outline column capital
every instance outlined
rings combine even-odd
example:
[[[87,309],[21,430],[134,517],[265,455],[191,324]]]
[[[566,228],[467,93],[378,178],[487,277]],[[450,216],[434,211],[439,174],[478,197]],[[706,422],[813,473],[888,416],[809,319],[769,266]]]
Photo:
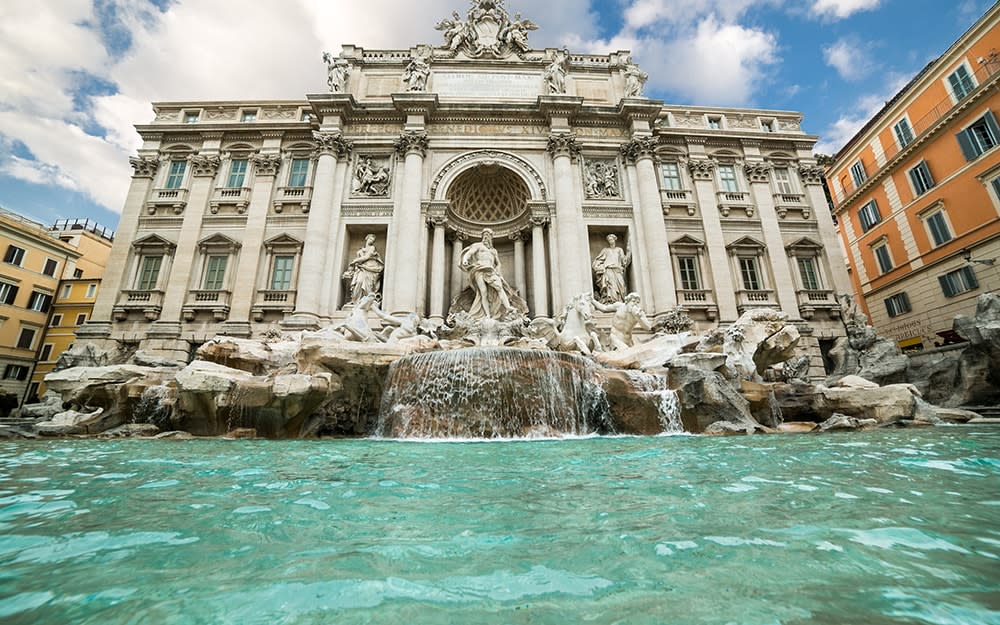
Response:
[[[694,180],[704,180],[711,181],[713,178],[713,173],[717,165],[716,161],[712,159],[690,159],[687,164],[689,172]]]
[[[412,153],[417,154],[423,158],[425,156],[428,149],[429,140],[426,132],[416,131],[407,131],[402,133],[394,143],[395,150],[405,157]]]
[[[340,132],[320,131],[312,131],[313,138],[317,145],[316,151],[320,156],[325,155],[331,155],[338,159],[349,156],[353,148],[353,143],[344,140]]]
[[[251,157],[251,163],[253,164],[256,175],[261,176],[276,176],[282,163],[282,157],[278,154],[256,154]]]
[[[526,231],[521,230],[517,230],[509,234],[508,237],[511,240],[515,242],[521,242],[525,241],[528,237]]]
[[[157,156],[137,156],[129,158],[129,162],[134,171],[133,178],[154,178],[157,172],[159,165],[161,159]]]
[[[443,228],[448,225],[448,221],[445,215],[428,215],[426,221],[428,225],[434,228]]]
[[[547,151],[555,158],[562,156],[576,158],[580,152],[580,148],[577,142],[577,136],[573,133],[554,133],[549,136],[547,147]]]
[[[749,162],[744,164],[744,170],[749,182],[754,183],[768,183],[770,180],[770,173],[774,167],[771,163],[763,162]]]
[[[801,179],[804,184],[814,184],[821,185],[825,175],[825,168],[818,165],[799,165],[797,169]]]
[[[191,164],[193,177],[214,177],[216,174],[221,164],[221,160],[219,156],[215,155],[192,155],[187,158]]]
[[[543,228],[550,223],[551,220],[549,216],[538,215],[530,217],[530,222],[534,228]]]
[[[657,137],[636,137],[631,141],[621,146],[620,151],[627,161],[632,162],[636,162],[644,158],[652,159],[659,144]]]

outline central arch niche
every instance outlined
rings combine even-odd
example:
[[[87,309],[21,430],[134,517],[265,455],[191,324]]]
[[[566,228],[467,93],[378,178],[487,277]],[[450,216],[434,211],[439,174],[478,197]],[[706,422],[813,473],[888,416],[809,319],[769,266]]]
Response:
[[[448,188],[449,212],[461,223],[483,227],[489,226],[499,228],[522,220],[527,216],[529,200],[531,196],[529,188],[520,176],[511,170],[498,164],[480,164],[460,174]]]

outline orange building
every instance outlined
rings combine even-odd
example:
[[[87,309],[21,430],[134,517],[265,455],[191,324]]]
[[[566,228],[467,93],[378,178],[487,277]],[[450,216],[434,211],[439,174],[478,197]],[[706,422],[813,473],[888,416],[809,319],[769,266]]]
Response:
[[[905,350],[928,349],[961,340],[951,331],[954,315],[975,313],[977,295],[1000,288],[1000,98],[1000,5],[995,5],[940,57],[928,65],[905,87],[837,154],[827,173],[841,237],[847,252],[850,273],[858,300],[880,335],[895,338]]]

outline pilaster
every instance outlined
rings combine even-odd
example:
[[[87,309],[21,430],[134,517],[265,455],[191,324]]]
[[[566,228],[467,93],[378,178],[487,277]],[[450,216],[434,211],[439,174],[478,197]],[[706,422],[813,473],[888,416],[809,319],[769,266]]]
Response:
[[[836,231],[822,184],[824,169],[819,166],[800,165],[798,171],[809,201],[813,208],[821,240],[826,251],[825,255],[833,286],[837,294],[848,294],[854,292],[845,263],[840,261],[842,246]]]
[[[392,313],[416,312],[422,309],[420,293],[421,243],[424,239],[426,230],[421,222],[421,195],[423,171],[423,162],[429,143],[427,133],[421,130],[409,130],[400,135],[395,144],[397,152],[405,158],[400,215],[395,223],[398,230],[396,238],[395,259],[392,264],[394,275],[390,277],[394,297],[391,301]]]
[[[794,321],[801,318],[799,309],[795,283],[782,234],[779,226],[770,181],[771,164],[764,162],[748,162],[743,167],[760,217],[762,230],[774,281],[774,288],[780,308]]]
[[[573,173],[572,160],[578,157],[580,151],[575,134],[559,132],[550,135],[547,148],[553,160],[555,183],[555,198],[556,210],[555,221],[558,250],[556,257],[560,288],[563,297],[567,299],[592,290],[589,284],[589,252],[580,237],[579,227],[583,220],[582,209],[576,199],[576,188],[578,180]],[[583,270],[588,272],[585,280]]]

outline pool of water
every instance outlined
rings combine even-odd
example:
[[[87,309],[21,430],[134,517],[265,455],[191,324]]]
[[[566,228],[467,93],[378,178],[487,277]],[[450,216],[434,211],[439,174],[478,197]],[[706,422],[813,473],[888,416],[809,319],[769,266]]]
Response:
[[[36,441],[0,443],[0,623],[10,624],[426,624],[837,624],[1000,624],[1000,429],[954,428],[838,435],[731,438],[671,437],[489,443],[417,443],[378,441]]]

